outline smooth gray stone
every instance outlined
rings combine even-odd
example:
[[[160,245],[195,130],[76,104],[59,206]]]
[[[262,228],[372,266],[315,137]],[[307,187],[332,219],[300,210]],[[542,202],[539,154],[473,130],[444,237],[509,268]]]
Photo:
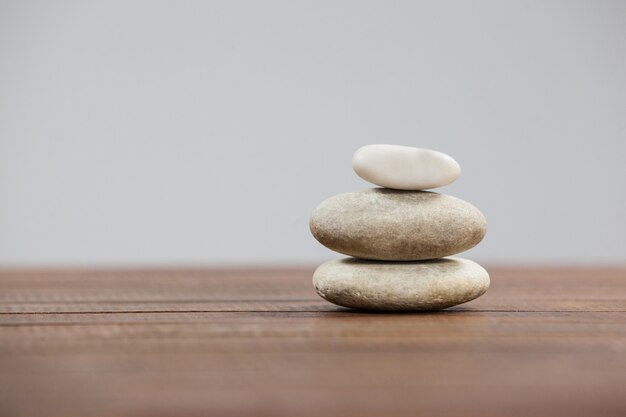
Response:
[[[328,261],[318,267],[313,276],[313,285],[321,297],[337,305],[357,309],[399,311],[432,310],[441,309],[467,302],[480,296],[487,291],[490,281],[487,271],[475,262],[460,258],[447,258],[414,262],[386,262],[362,260],[353,258]]]
[[[474,206],[460,199],[447,195],[424,191],[405,191],[380,188],[375,188],[336,195],[322,202],[314,211],[310,219],[310,229],[314,237],[326,247],[340,253],[365,259],[397,261],[412,261],[438,258],[453,255],[470,249],[482,240],[486,232],[486,220],[482,213]]]

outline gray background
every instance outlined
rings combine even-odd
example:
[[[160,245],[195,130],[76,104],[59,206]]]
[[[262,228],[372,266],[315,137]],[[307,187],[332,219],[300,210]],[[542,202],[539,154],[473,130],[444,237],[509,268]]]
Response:
[[[351,155],[359,146],[371,143],[397,143],[441,150],[458,159],[463,171],[459,181],[441,190],[470,201],[485,212],[490,228],[484,242],[466,255],[483,262],[554,264],[626,263],[626,1],[295,2],[0,1],[0,265],[144,265],[310,263],[337,256],[316,243],[308,232],[308,215],[319,202],[334,194],[368,186],[351,171]]]

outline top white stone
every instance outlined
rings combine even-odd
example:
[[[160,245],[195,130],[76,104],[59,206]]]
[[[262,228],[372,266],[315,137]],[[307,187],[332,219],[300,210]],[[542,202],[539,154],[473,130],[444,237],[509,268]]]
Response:
[[[453,158],[446,154],[438,151],[397,145],[379,144],[374,144],[361,147],[355,152],[352,162],[353,169],[360,177],[369,182],[383,187],[402,190],[417,190],[430,189],[445,186],[456,180],[460,174],[460,166]]]

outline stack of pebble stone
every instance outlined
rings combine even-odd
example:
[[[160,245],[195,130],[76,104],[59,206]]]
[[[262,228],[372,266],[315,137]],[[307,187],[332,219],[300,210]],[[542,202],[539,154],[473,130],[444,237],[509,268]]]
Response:
[[[489,286],[489,275],[480,265],[467,259],[446,257],[468,250],[480,242],[486,233],[486,221],[482,213],[474,206],[456,197],[422,190],[444,186],[456,180],[460,173],[460,167],[454,159],[442,152],[395,145],[369,145],[358,149],[353,158],[353,168],[360,177],[382,187],[337,195],[322,202],[314,211],[310,219],[310,228],[314,237],[327,248],[352,257],[327,262],[318,267],[313,276],[313,283],[320,296],[337,305],[360,309],[397,311],[404,310],[430,310],[446,308],[473,300],[485,293]]]

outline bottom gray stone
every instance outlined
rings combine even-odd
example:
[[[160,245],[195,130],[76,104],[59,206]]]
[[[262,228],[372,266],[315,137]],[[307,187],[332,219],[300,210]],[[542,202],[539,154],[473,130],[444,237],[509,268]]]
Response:
[[[313,285],[321,297],[337,305],[357,309],[399,311],[434,310],[446,308],[473,300],[486,292],[490,282],[488,272],[474,261],[455,257],[413,262],[385,262],[348,258],[329,261],[318,267],[313,276]]]

